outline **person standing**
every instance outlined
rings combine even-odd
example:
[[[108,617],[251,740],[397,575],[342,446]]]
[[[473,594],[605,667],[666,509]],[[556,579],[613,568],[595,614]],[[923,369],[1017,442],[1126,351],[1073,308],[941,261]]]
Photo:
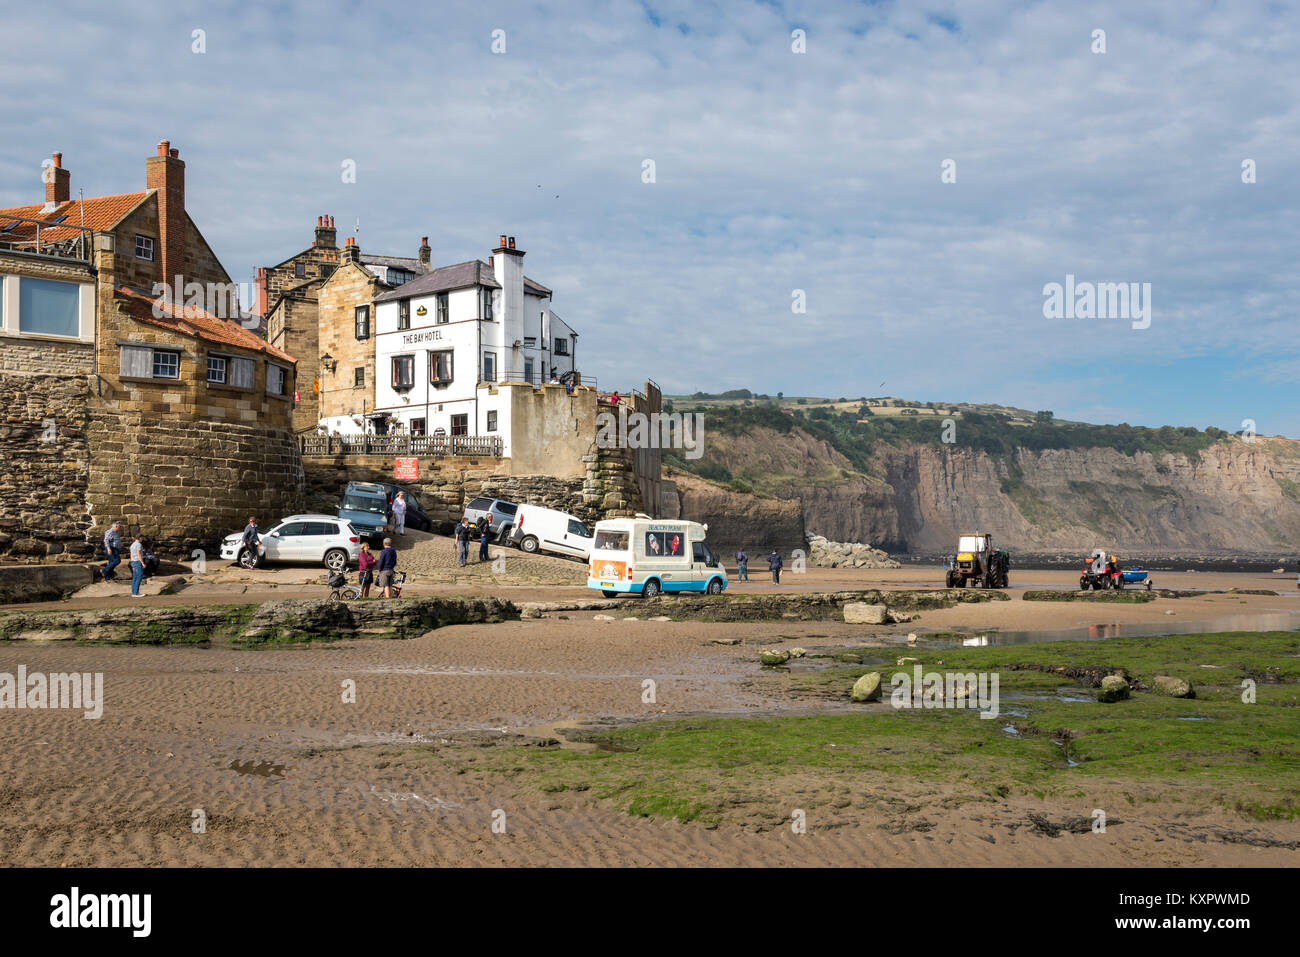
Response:
[[[396,494],[392,503],[392,510],[397,533],[404,536],[405,532],[405,522],[407,507],[403,491],[398,491]]]
[[[370,598],[370,589],[374,576],[374,572],[377,562],[368,542],[363,542],[360,546],[358,562],[359,572],[359,583],[361,590],[361,598]]]
[[[772,575],[773,585],[780,585],[780,573],[783,566],[783,561],[781,555],[774,547],[772,551],[767,558]]]
[[[479,544],[479,554],[478,561],[485,562],[489,560],[489,547],[491,532],[491,520],[490,515],[486,515],[482,518],[478,532]]]
[[[466,564],[468,556],[468,546],[471,535],[471,530],[469,525],[467,516],[462,516],[462,520],[461,524],[457,526],[455,534],[457,547],[458,565],[463,566]]]
[[[391,587],[397,564],[397,556],[391,538],[385,538],[377,560],[377,571],[376,586],[381,589],[382,598],[391,598]]]
[[[132,578],[131,585],[132,596],[137,598],[142,597],[139,590],[144,576],[144,551],[141,534],[136,534],[130,548],[130,566]]]
[[[113,522],[104,537],[103,543],[108,560],[103,572],[104,581],[116,581],[115,569],[121,562],[120,551],[123,545],[120,532],[122,525],[118,522]]]
[[[243,544],[251,554],[251,561],[249,567],[255,567],[259,564],[262,548],[257,522],[255,516],[250,516],[242,537]]]
[[[743,545],[736,554],[736,558],[738,569],[738,581],[748,581],[747,567],[748,559],[748,555]]]

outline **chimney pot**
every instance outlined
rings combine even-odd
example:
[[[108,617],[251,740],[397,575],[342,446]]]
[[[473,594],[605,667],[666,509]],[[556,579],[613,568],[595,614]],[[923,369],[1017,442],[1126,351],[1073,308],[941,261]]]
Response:
[[[511,236],[512,237],[508,237],[508,245],[510,249],[515,249],[515,237]]]
[[[179,150],[176,148],[172,148],[168,150],[168,155],[172,158],[179,158]]]
[[[328,217],[329,223],[329,228],[335,228],[335,221],[332,215]]]
[[[158,143],[157,150],[157,156],[167,156],[170,148],[170,142],[167,140],[163,140]]]
[[[56,168],[61,168],[62,164],[62,152],[55,152],[52,154],[53,164]]]
[[[428,244],[428,238],[429,237],[425,236],[421,238],[421,245],[423,246],[427,246]]]
[[[505,248],[507,238],[505,234],[501,234],[499,237],[499,243],[498,248]]]

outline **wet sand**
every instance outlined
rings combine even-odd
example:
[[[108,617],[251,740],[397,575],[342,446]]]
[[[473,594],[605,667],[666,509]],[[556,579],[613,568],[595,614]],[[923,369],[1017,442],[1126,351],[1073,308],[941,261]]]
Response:
[[[0,841],[8,864],[49,865],[893,865],[1281,865],[1294,863],[1295,851],[1227,843],[1214,837],[1227,828],[1285,841],[1300,840],[1300,824],[1250,821],[1196,807],[1146,803],[1131,782],[1097,782],[1095,792],[1070,800],[1017,796],[971,807],[921,781],[861,781],[861,795],[883,794],[924,807],[925,829],[917,830],[873,805],[840,807],[810,773],[800,800],[808,803],[808,831],[723,825],[716,828],[629,816],[584,793],[544,794],[502,776],[466,775],[441,742],[496,729],[536,729],[556,722],[808,708],[753,685],[756,648],[775,641],[814,648],[906,641],[906,632],[1038,629],[1116,622],[1204,621],[1242,613],[1300,612],[1300,593],[1286,576],[1223,574],[1163,575],[1161,587],[1274,588],[1283,596],[1210,595],[1133,605],[1023,602],[1018,586],[1069,587],[1074,573],[1022,570],[1014,578],[1013,600],[922,613],[916,622],[883,628],[828,622],[733,623],[625,621],[638,607],[630,598],[615,621],[597,621],[589,611],[493,625],[453,626],[407,641],[358,640],[300,649],[257,650],[0,644],[0,671],[103,671],[106,703],[100,721],[65,711],[0,711],[0,741],[7,772],[0,786]],[[936,586],[933,570],[906,568],[882,571],[811,570],[804,576],[786,575],[783,591]],[[1043,836],[1024,826],[1030,811],[1055,819],[1088,814],[1094,806],[1123,807],[1124,825],[1102,834]],[[585,588],[516,583],[496,593],[513,598],[592,597]],[[657,705],[642,704],[641,681],[657,681]],[[187,602],[202,595],[197,585],[177,595],[143,600]],[[245,601],[288,592],[264,587],[236,593]],[[206,814],[206,834],[191,831],[195,808]],[[128,603],[111,595],[59,603]],[[491,830],[495,811],[505,814],[506,833]],[[342,701],[346,681],[355,682],[356,703]],[[302,569],[274,571],[288,584]],[[775,590],[756,582],[737,591]]]

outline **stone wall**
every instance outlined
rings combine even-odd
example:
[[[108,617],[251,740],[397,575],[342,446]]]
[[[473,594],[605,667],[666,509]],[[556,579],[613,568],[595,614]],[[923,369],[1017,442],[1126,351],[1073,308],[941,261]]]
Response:
[[[389,289],[358,262],[349,260],[352,253],[345,252],[337,269],[320,287],[318,306],[318,353],[331,355],[334,369],[320,369],[321,391],[319,398],[319,415],[325,418],[351,414],[367,405],[373,406],[376,374],[374,297]],[[356,339],[355,308],[359,305],[370,305],[370,335],[364,340]],[[363,385],[356,385],[354,370],[359,367],[365,369]],[[295,347],[297,343],[289,339],[286,346]]]
[[[87,433],[87,406],[90,399],[89,375],[93,368],[93,346],[86,344],[59,344],[4,337],[0,339],[0,557],[4,561],[75,561],[87,558],[86,532],[92,524],[85,502],[90,460]]]
[[[93,455],[87,496],[94,523],[92,542],[96,544],[112,520],[121,521],[128,535],[140,531],[155,539],[163,553],[187,555],[193,547],[203,547],[210,555],[222,536],[241,529],[251,513],[265,520],[301,511],[304,499],[304,472],[295,436],[286,428],[254,423],[225,423],[191,419],[172,414],[96,410],[91,416],[88,432]]]

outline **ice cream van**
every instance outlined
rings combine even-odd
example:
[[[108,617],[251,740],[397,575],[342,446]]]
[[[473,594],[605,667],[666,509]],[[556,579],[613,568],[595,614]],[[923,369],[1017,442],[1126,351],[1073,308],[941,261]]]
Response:
[[[702,592],[715,595],[722,593],[728,585],[726,570],[705,541],[708,526],[689,521],[653,519],[642,513],[633,518],[606,519],[596,523],[593,546],[588,559],[588,587],[600,590],[607,598],[629,592],[653,598],[662,592]]]

